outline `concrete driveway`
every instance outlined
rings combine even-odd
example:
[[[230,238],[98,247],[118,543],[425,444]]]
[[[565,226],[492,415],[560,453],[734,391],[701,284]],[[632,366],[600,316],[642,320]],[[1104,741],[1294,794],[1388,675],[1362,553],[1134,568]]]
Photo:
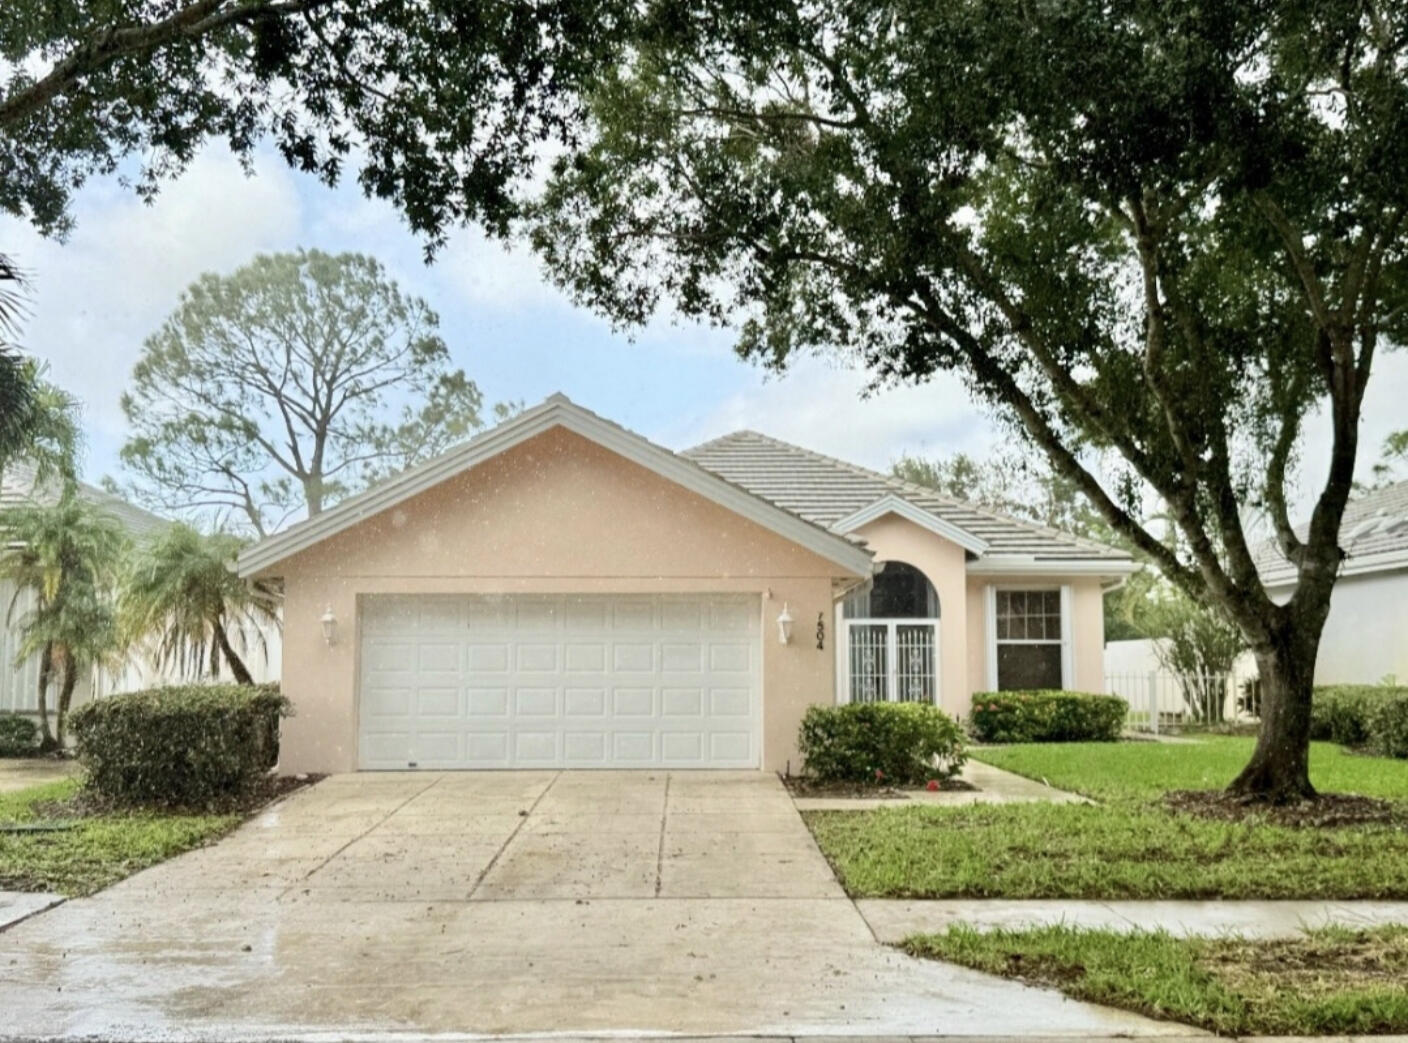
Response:
[[[0,934],[0,1033],[18,1037],[257,1038],[640,1032],[783,1035],[838,1034],[1091,1035],[1174,1033],[1177,1029],[954,967],[915,960],[880,945],[838,886],[778,779],[758,773],[561,773],[388,774],[335,776],[280,803],[216,846],[164,863],[89,899],[71,902]]]

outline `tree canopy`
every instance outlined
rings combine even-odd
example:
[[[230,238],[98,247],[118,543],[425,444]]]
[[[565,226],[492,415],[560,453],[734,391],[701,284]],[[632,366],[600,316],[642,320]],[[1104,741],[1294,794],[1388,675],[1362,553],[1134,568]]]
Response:
[[[7,0],[0,32],[0,210],[29,221],[46,233],[63,234],[70,225],[72,195],[91,177],[118,172],[147,197],[184,168],[203,145],[216,139],[247,160],[263,141],[271,141],[288,164],[332,184],[352,162],[364,192],[393,202],[432,250],[457,223],[473,219],[500,231],[515,210],[511,185],[529,169],[543,143],[566,140],[579,114],[578,83],[619,40],[621,6],[609,0],[237,0],[71,0],[56,7],[50,0]]]
[[[359,254],[331,255],[314,250],[259,257],[229,276],[205,275],[185,291],[176,310],[145,344],[121,404],[133,432],[121,451],[134,497],[166,510],[215,516],[263,536],[303,511],[311,516],[362,486],[438,453],[482,426],[482,394],[462,369],[449,368],[449,349],[438,333],[438,317],[423,300],[403,294],[376,260]]]
[[[1188,597],[1218,605],[1256,652],[1264,681],[1262,739],[1234,791],[1275,800],[1308,796],[1309,705],[1315,655],[1342,555],[1336,537],[1356,465],[1360,411],[1377,350],[1401,343],[1408,321],[1404,213],[1408,198],[1408,8],[1402,2],[1217,0],[1190,6],[1146,0],[720,1],[699,8],[657,4],[630,54],[593,92],[589,136],[556,163],[533,238],[551,268],[579,299],[625,323],[641,323],[662,306],[737,328],[740,353],[779,368],[804,351],[841,352],[882,382],[920,380],[951,369],[1089,499],[1113,530],[1155,563]],[[1296,535],[1288,508],[1306,414],[1326,410],[1333,439],[1327,472],[1308,476],[1315,504],[1306,536]],[[1268,518],[1281,550],[1299,570],[1295,596],[1280,604],[1262,587],[1253,554],[1256,517]],[[1179,536],[1175,546],[1140,522],[1137,507],[1150,494],[1163,502]],[[1082,462],[1087,450],[1118,456],[1122,472],[1106,483]]]

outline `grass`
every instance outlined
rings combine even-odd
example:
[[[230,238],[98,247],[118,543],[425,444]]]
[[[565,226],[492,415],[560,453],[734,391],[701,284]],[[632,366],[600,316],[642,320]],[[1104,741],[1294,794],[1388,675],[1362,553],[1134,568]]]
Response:
[[[982,805],[966,807],[893,807],[860,812],[812,812],[805,817],[844,887],[855,897],[1110,899],[1301,899],[1408,898],[1408,831],[1401,824],[1334,828],[1294,828],[1255,821],[1227,822],[1174,814],[1157,803],[1165,790],[1221,788],[1250,754],[1250,739],[1211,737],[1196,744],[1059,744],[985,748],[973,752],[979,759],[1102,800],[1101,805]],[[1320,788],[1408,802],[1408,763],[1349,754],[1318,743],[1312,753],[1312,775]]]
[[[1398,926],[1361,931],[1329,927],[1286,941],[1251,941],[1235,938],[1176,938],[1164,933],[1123,933],[1055,926],[1027,930],[980,932],[961,925],[941,934],[908,938],[903,947],[913,955],[947,960],[973,968],[1054,987],[1075,998],[1120,1007],[1154,1017],[1179,1021],[1224,1034],[1309,1035],[1396,1033],[1408,1032],[1408,927]]]
[[[0,890],[51,891],[72,896],[91,894],[135,872],[223,835],[240,822],[240,815],[223,815],[137,812],[54,818],[37,810],[72,797],[80,786],[78,780],[64,780],[0,796],[0,823],[57,822],[69,824],[69,828],[50,832],[0,833]]]
[[[1101,800],[1157,800],[1165,791],[1183,789],[1222,789],[1249,760],[1255,740],[1243,737],[1207,736],[1190,743],[1147,742],[1034,744],[982,747],[969,750],[974,759]],[[1350,753],[1331,743],[1317,742],[1311,745],[1310,767],[1313,784],[1323,792],[1339,792],[1408,802],[1408,762]]]

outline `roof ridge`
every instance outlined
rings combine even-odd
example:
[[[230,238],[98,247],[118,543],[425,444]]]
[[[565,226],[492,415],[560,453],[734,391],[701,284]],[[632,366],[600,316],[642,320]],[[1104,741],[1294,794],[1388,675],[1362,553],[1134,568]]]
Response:
[[[970,510],[996,520],[1025,527],[1046,535],[1059,537],[1090,549],[1129,555],[1128,552],[1101,542],[1027,519],[1019,518],[977,503],[949,495],[938,490],[890,475],[750,429],[740,429],[685,451],[692,453],[719,442],[741,435],[751,435],[820,461],[841,467],[853,473],[874,479],[913,495],[920,495],[940,500],[951,506]]]

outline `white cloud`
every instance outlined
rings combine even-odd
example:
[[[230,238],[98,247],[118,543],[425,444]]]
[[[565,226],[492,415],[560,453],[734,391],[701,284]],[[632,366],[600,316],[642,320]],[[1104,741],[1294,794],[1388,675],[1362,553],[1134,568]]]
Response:
[[[293,179],[278,160],[261,156],[257,177],[249,178],[229,154],[212,150],[200,154],[186,174],[148,205],[113,182],[94,184],[79,199],[76,228],[66,243],[42,239],[27,226],[11,219],[0,220],[0,241],[33,276],[31,315],[21,340],[28,350],[51,363],[51,378],[83,401],[91,448],[90,473],[112,470],[112,456],[124,428],[118,401],[144,340],[173,308],[180,293],[200,272],[232,270],[258,251],[287,247],[299,228],[300,204]]]
[[[964,387],[952,376],[940,375],[926,384],[884,389],[863,398],[866,382],[864,375],[814,358],[799,362],[788,374],[766,378],[757,386],[730,395],[700,418],[671,432],[670,443],[684,447],[745,427],[881,471],[903,454],[946,455],[961,451],[982,455],[990,451],[998,435],[992,421],[972,403]]]

